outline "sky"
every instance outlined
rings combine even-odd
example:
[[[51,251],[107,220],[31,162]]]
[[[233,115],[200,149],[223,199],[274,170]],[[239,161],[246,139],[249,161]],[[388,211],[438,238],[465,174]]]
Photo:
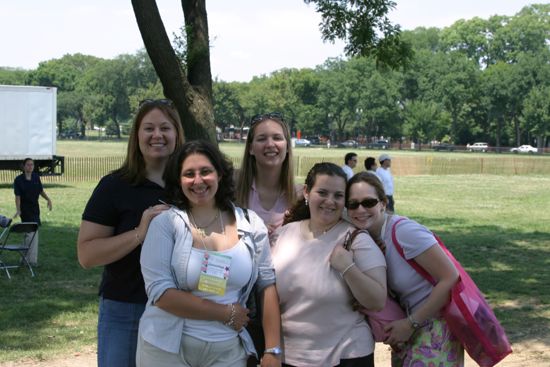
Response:
[[[313,6],[305,4],[302,0],[206,0],[210,35],[212,76],[220,80],[249,82],[253,77],[271,73],[282,68],[312,68],[323,63],[327,58],[343,56],[344,43],[323,43],[319,29],[320,17]],[[34,70],[40,62],[60,58],[66,54],[80,53],[105,58],[113,58],[121,54],[133,54],[144,46],[136,22],[130,0],[0,0],[0,67],[16,67]],[[390,19],[407,31],[420,26],[444,28],[461,19],[469,19],[475,17],[488,18],[493,15],[514,15],[527,5],[546,1],[506,0],[396,0],[397,6],[390,14]],[[180,0],[156,0],[170,40],[184,23]]]

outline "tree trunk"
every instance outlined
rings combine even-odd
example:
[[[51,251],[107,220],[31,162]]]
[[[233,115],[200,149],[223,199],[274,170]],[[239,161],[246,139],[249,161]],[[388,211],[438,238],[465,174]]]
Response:
[[[210,68],[207,18],[205,0],[182,0],[187,33],[187,70],[184,70],[172,47],[166,32],[155,1],[151,0],[132,0],[134,12],[145,47],[163,87],[164,95],[173,101],[180,115],[186,140],[205,139],[216,144],[216,134],[213,108],[211,72]]]

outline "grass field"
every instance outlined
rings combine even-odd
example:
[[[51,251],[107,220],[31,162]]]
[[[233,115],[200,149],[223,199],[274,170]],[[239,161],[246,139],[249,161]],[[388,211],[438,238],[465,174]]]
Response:
[[[438,234],[470,273],[481,289],[485,292],[513,342],[542,341],[550,348],[550,209],[550,175],[515,176],[487,175],[396,176],[396,208],[399,214],[406,215],[428,226]],[[11,281],[0,271],[0,361],[16,361],[26,358],[40,360],[87,351],[95,347],[97,315],[97,289],[102,269],[82,270],[77,262],[75,244],[82,212],[96,181],[65,184],[47,184],[46,189],[53,201],[54,211],[42,214],[43,225],[40,233],[39,264],[33,279],[25,268],[14,272]],[[98,142],[88,147],[60,143],[58,154],[72,155],[86,150],[86,154],[123,154],[125,147],[122,143]],[[11,184],[0,184],[0,214],[12,214],[15,208]],[[224,146],[223,150],[230,155],[242,155],[242,145]],[[314,152],[314,148],[297,150],[298,154]],[[335,150],[334,154],[343,155],[344,150]]]

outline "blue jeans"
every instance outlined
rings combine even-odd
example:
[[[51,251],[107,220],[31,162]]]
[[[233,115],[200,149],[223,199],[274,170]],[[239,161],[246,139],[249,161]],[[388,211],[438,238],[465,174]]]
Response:
[[[135,367],[137,340],[139,321],[145,309],[145,304],[139,304],[116,301],[100,297],[98,324],[98,367]]]

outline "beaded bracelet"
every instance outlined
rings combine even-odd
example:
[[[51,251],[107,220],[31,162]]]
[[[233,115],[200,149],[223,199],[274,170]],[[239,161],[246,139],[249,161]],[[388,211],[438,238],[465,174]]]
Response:
[[[354,265],[355,267],[355,263],[353,262],[349,265],[340,273],[342,277],[344,277],[347,271],[348,272]]]
[[[231,311],[230,310],[230,315],[229,319],[223,324],[229,327],[233,328],[235,324],[236,310],[234,303],[227,306],[230,307]]]

